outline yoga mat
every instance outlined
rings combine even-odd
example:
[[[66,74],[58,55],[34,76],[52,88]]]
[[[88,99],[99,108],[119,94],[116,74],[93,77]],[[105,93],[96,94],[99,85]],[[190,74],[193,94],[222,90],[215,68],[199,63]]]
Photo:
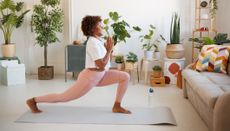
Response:
[[[54,123],[77,124],[101,124],[124,125],[146,125],[165,124],[176,125],[176,122],[172,113],[171,109],[167,107],[158,107],[148,108],[140,107],[136,107],[126,108],[128,109],[133,113],[131,114],[112,113],[111,108],[112,107],[83,107],[63,106],[40,106],[39,108],[44,111],[41,113],[35,114],[28,111],[15,121],[15,122],[20,123]]]

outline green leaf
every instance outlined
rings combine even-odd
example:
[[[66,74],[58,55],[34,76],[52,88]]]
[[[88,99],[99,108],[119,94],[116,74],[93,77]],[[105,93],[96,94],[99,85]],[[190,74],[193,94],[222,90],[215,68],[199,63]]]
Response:
[[[151,24],[150,27],[150,28],[155,29],[157,28]]]
[[[136,31],[140,32],[142,29],[140,28],[141,27],[135,26],[132,28]]]
[[[109,23],[109,18],[105,19],[104,18],[103,23],[106,25],[110,24]]]

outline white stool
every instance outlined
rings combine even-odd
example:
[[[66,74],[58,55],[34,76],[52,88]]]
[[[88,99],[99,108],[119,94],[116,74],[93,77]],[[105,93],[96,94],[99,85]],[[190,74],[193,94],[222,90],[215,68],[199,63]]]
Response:
[[[5,61],[5,60],[0,62],[0,75],[1,83],[8,86],[13,85],[21,84],[25,84],[25,65],[23,64],[18,64],[18,61],[16,61],[16,62],[12,60],[13,61]]]

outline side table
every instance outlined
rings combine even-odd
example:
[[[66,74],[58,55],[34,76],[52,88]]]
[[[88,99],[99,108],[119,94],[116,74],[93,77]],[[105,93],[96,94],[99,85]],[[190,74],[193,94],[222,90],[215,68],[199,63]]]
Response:
[[[170,84],[176,84],[177,82],[178,72],[184,68],[185,58],[179,59],[172,59],[164,58],[164,76],[167,76],[170,80]]]

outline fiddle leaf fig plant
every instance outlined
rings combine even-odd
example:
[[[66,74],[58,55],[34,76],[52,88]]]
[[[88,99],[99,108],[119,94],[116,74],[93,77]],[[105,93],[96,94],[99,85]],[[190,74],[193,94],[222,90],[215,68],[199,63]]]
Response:
[[[106,33],[106,36],[104,36],[105,39],[110,36],[112,36],[114,40],[114,45],[115,45],[120,42],[126,42],[126,39],[131,37],[130,33],[134,31],[141,31],[141,28],[137,26],[132,27],[132,29],[130,29],[130,25],[124,20],[121,20],[121,16],[116,12],[109,12],[109,18],[103,20],[104,26],[105,24],[104,29]]]
[[[141,38],[141,42],[145,42],[144,43],[142,46],[142,50],[143,49],[147,51],[151,51],[153,46],[154,48],[155,46],[155,52],[159,52],[159,48],[158,46],[160,42],[159,38],[154,40],[153,37],[154,39],[156,27],[152,26],[154,25],[149,25],[149,30],[147,34],[143,35],[142,35],[138,38]]]
[[[20,2],[16,3],[12,0],[4,0],[0,2],[0,29],[2,30],[4,37],[5,43],[3,44],[11,44],[11,37],[13,32],[15,28],[20,28],[24,20],[24,17],[30,10],[23,11],[24,6],[24,2]]]
[[[64,14],[62,10],[59,6],[60,4],[60,0],[41,0],[41,4],[37,5],[34,6],[34,8],[32,18],[32,25],[34,30],[36,34],[36,44],[41,45],[39,46],[44,47],[44,66],[47,67],[47,49],[48,45],[52,43],[59,42],[59,40],[57,36],[57,33],[61,33],[63,29],[61,28],[63,28]]]

